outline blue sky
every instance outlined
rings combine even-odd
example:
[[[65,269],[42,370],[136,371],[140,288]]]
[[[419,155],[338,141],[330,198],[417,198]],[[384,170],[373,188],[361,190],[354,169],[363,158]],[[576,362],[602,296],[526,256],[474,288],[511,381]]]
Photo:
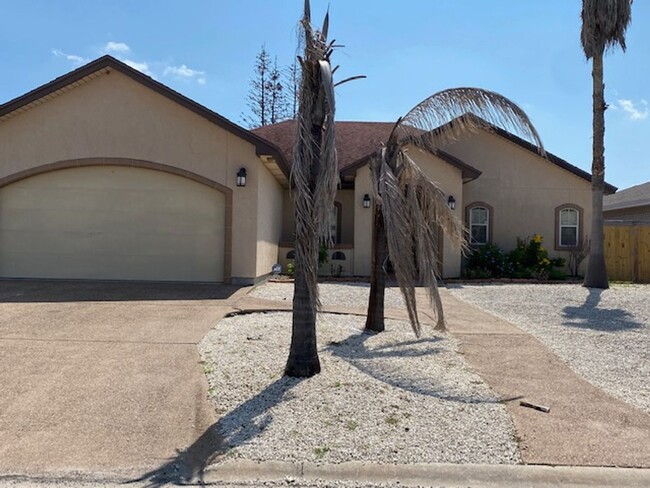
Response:
[[[580,0],[491,0],[392,0],[312,0],[313,17],[319,22],[329,2],[331,14],[330,36],[346,46],[334,53],[339,79],[363,73],[368,78],[338,87],[338,120],[392,121],[433,92],[456,86],[474,86],[494,90],[512,99],[527,111],[540,133],[546,149],[589,171],[591,163],[591,67],[582,54],[579,41]],[[4,20],[0,35],[0,62],[5,73],[0,79],[1,104],[107,52],[127,62],[187,96],[240,124],[255,58],[262,44],[284,65],[291,63],[296,53],[297,27],[303,0],[254,0],[168,1],[158,0],[14,1],[0,0]],[[650,2],[638,0],[633,5],[633,20],[627,36],[628,52],[614,51],[605,60],[606,97],[611,109],[606,112],[606,180],[621,189],[650,180],[650,62]]]

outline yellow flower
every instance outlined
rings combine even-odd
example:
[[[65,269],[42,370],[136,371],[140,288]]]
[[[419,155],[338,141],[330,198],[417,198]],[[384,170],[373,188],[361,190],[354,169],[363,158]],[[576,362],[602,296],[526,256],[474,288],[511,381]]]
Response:
[[[536,243],[541,243],[542,241],[542,236],[537,234],[536,233],[533,237],[533,241]]]

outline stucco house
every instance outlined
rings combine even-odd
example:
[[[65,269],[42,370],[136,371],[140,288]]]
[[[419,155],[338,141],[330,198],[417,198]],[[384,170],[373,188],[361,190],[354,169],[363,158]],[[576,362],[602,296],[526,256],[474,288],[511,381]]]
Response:
[[[541,234],[551,256],[567,257],[569,251],[590,234],[591,210],[591,175],[549,152],[543,158],[536,146],[500,128],[484,123],[484,130],[472,133],[434,153],[412,147],[410,154],[426,174],[439,183],[448,196],[457,217],[463,221],[468,229],[471,246],[493,243],[507,250],[515,247],[516,239]],[[342,269],[343,273],[364,276],[370,273],[372,226],[372,207],[363,207],[372,194],[368,161],[382,141],[386,141],[394,123],[358,122],[337,122],[337,145],[341,178],[331,224],[336,243],[330,251],[329,271],[336,273]],[[289,161],[295,132],[295,122],[288,121],[257,129],[253,131],[279,147]],[[285,189],[279,261],[284,265],[292,259],[293,221],[291,194]],[[444,238],[439,253],[443,278],[459,277],[461,273],[462,260],[461,251]],[[605,192],[612,193],[617,189],[607,183]],[[448,130],[447,125],[437,130]]]
[[[93,279],[253,283],[267,276],[275,262],[286,264],[292,255],[293,212],[289,182],[293,121],[249,131],[109,56],[104,56],[0,106],[0,278]],[[542,158],[535,147],[499,128],[488,127],[433,154],[414,149],[411,154],[455,203],[455,214],[467,223],[475,246],[489,241],[511,249],[516,237],[541,233],[553,254],[562,255],[589,232],[591,205],[590,175],[553,155]],[[331,224],[336,241],[330,252],[330,269],[343,274],[369,275],[372,211],[368,158],[390,131],[391,123],[339,122],[337,140],[341,179]],[[441,249],[443,277],[455,277],[461,273],[461,253],[445,241]]]

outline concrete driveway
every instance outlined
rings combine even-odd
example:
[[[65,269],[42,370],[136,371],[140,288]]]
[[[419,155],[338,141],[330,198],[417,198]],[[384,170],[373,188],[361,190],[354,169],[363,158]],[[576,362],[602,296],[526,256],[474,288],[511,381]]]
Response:
[[[61,475],[75,471],[121,476],[142,473],[164,464],[200,437],[215,420],[206,396],[206,383],[195,346],[229,309],[238,288],[219,285],[20,281],[0,281],[0,474]]]

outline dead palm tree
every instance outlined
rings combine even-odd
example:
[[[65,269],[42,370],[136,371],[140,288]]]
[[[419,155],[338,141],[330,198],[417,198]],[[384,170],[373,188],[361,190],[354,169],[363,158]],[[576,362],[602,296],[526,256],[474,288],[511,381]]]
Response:
[[[624,52],[626,50],[625,33],[631,21],[631,12],[632,0],[583,0],[581,17],[582,21],[581,42],[586,58],[592,60],[593,101],[592,182],[592,204],[591,247],[589,261],[583,286],[605,289],[609,287],[604,255],[603,197],[605,168],[604,153],[604,133],[605,129],[604,114],[605,110],[603,60],[604,52],[609,48],[614,48],[618,43]]]
[[[518,134],[538,146],[543,155],[542,145],[536,130],[522,109],[508,99],[496,93],[476,88],[455,88],[439,92],[426,99],[397,121],[385,145],[370,162],[375,202],[375,215],[370,296],[365,330],[377,332],[384,331],[384,316],[385,262],[390,258],[416,336],[420,335],[421,330],[416,307],[415,285],[419,282],[427,288],[431,304],[437,316],[436,330],[446,330],[442,304],[437,287],[437,241],[439,228],[457,245],[465,247],[464,228],[448,207],[446,195],[438,185],[426,176],[409,156],[408,149],[423,149],[433,153],[469,132],[498,126]]]
[[[303,31],[304,56],[299,59],[302,74],[297,119],[297,137],[294,149],[291,179],[295,186],[295,284],[293,304],[292,337],[289,357],[285,369],[286,376],[307,377],[317,374],[320,370],[316,340],[316,314],[320,305],[317,282],[319,244],[324,239],[329,240],[328,217],[334,202],[338,179],[335,145],[334,118],[335,109],[334,86],[330,58],[334,45],[327,40],[328,14],[320,31],[313,29],[311,25],[309,0],[306,0],[301,26]]]

